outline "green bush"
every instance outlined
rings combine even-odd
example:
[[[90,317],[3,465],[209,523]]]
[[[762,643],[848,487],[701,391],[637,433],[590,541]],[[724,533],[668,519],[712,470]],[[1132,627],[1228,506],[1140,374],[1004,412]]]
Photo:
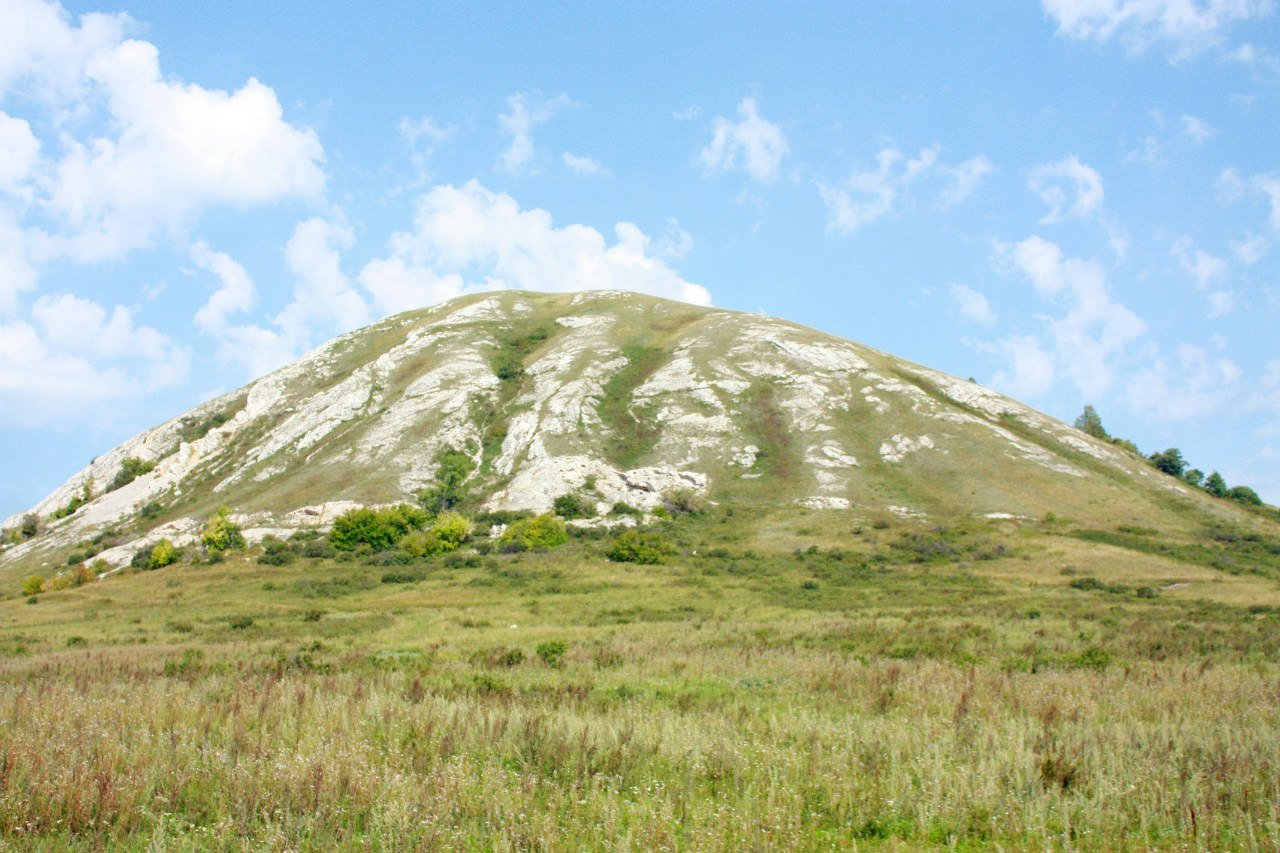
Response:
[[[363,545],[374,551],[386,550],[395,545],[411,531],[422,529],[429,519],[429,515],[422,509],[406,504],[401,504],[394,507],[379,510],[365,508],[349,511],[336,519],[330,533],[330,540],[335,548],[345,551],[352,551]]]
[[[567,652],[568,646],[563,640],[552,640],[539,644],[536,648],[536,653],[540,659],[549,666],[554,668],[558,668],[562,665],[564,656]]]
[[[606,556],[610,561],[652,565],[661,564],[675,550],[659,533],[643,533],[633,530],[627,530],[616,537],[606,552]]]
[[[261,545],[263,550],[257,561],[260,564],[275,566],[287,565],[295,561],[298,555],[293,545],[270,535],[263,538]]]
[[[206,523],[201,536],[201,544],[210,551],[224,551],[244,548],[245,543],[240,526],[234,523],[230,518],[231,512],[230,508],[226,506],[220,506]]]
[[[108,486],[106,491],[113,491],[130,483],[138,477],[151,472],[156,467],[154,462],[136,457],[127,457],[122,461],[120,470]]]
[[[550,513],[514,522],[502,535],[501,540],[505,550],[514,552],[525,551],[546,551],[564,544],[568,541],[568,534],[563,522]]]
[[[44,591],[44,578],[38,575],[30,575],[23,580],[22,585],[22,594],[25,596],[34,596],[39,594]]]
[[[467,518],[456,512],[444,512],[437,517],[430,530],[436,538],[447,546],[447,550],[455,550],[467,541],[472,533],[472,524]]]
[[[586,518],[596,516],[595,508],[589,503],[585,501],[577,494],[569,493],[557,497],[553,503],[553,508],[556,515],[565,519]]]
[[[162,538],[151,548],[147,567],[154,570],[168,566],[178,562],[182,556],[182,551],[166,538]]]

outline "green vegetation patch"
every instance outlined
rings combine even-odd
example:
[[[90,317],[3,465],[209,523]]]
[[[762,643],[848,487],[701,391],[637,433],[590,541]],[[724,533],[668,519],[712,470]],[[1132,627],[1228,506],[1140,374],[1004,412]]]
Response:
[[[605,449],[607,458],[617,466],[626,469],[635,467],[655,445],[660,435],[660,430],[652,411],[646,406],[638,405],[634,399],[634,391],[646,382],[656,370],[670,359],[670,350],[642,343],[632,343],[622,347],[622,354],[628,361],[605,385],[603,399],[599,402],[598,413],[610,433]]]

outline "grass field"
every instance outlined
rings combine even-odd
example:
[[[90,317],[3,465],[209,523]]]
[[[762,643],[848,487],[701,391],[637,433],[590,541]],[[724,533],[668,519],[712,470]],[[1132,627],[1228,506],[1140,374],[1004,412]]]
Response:
[[[1221,528],[1168,536],[1137,528],[1081,528],[1066,520],[919,522],[787,509],[756,515],[716,508],[667,523],[661,533],[677,550],[665,565],[617,564],[603,558],[608,535],[586,534],[547,554],[457,554],[400,564],[383,556],[259,564],[254,554],[120,575],[72,589],[0,602],[0,840],[23,849],[920,849],[1280,849],[1280,540]]]

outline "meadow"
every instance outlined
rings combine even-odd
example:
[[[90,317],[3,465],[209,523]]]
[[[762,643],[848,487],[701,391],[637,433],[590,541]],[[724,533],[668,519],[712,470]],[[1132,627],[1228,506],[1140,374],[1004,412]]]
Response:
[[[830,849],[1280,850],[1280,540],[1254,529],[1190,528],[1177,535],[1044,519],[929,522],[782,508],[751,513],[716,507],[659,525],[672,554],[658,566],[606,560],[611,534],[585,531],[550,553],[457,552],[440,556],[299,554],[264,565],[261,549],[110,577],[83,586],[0,601],[0,841],[24,849],[652,849],[659,850]]]

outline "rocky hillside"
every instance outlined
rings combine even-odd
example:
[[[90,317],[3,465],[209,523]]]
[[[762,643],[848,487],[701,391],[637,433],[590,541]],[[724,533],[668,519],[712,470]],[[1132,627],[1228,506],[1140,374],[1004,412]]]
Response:
[[[3,563],[61,559],[65,551],[108,528],[131,541],[101,556],[124,560],[141,538],[186,535],[219,504],[231,506],[258,533],[322,525],[346,507],[413,499],[436,482],[442,460],[461,461],[476,508],[548,510],[558,496],[573,494],[605,511],[620,502],[645,511],[677,491],[746,507],[794,506],[867,518],[882,512],[910,518],[1071,516],[1159,525],[1181,506],[1223,515],[1239,512],[1151,469],[1139,459],[988,389],[857,344],[777,319],[687,305],[618,291],[557,295],[507,292],[472,296],[394,317],[341,337],[286,367],[140,435],[94,461],[36,507],[3,523],[11,530],[37,515],[43,532],[6,548]]]

